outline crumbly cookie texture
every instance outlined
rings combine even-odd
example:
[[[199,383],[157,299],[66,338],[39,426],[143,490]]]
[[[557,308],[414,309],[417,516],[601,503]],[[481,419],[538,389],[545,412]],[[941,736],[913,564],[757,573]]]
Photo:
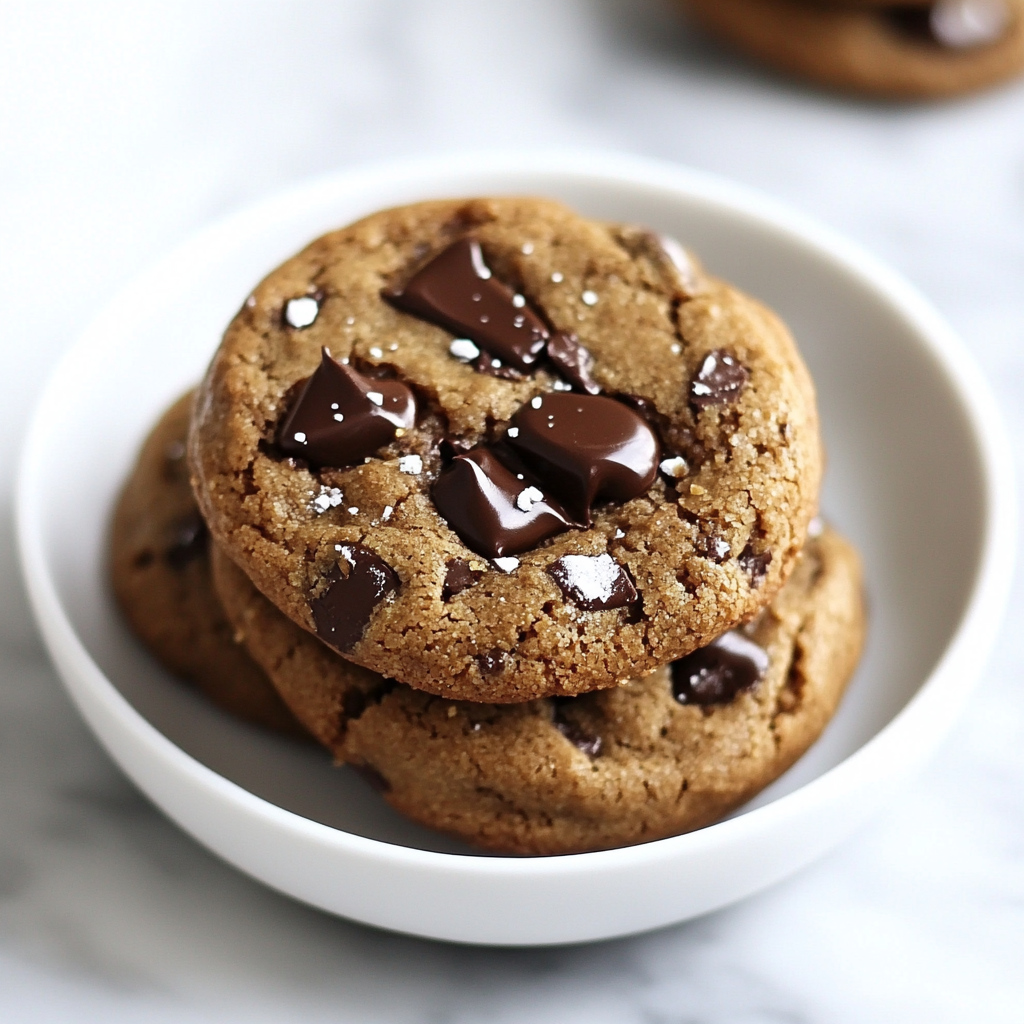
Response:
[[[431,693],[480,702],[514,702],[609,687],[682,656],[759,611],[790,573],[816,508],[822,461],[813,386],[787,329],[771,311],[724,283],[699,276],[675,244],[642,230],[585,220],[559,204],[537,198],[426,202],[382,212],[319,239],[262,281],[230,325],[201,388],[189,443],[194,489],[216,541],[276,606],[298,625],[329,640],[353,662]],[[661,469],[644,492],[624,501],[598,501],[589,527],[556,525],[560,531],[530,548],[492,559],[469,546],[439,512],[433,497],[440,473],[466,451],[481,463],[510,438],[512,418],[550,396],[565,397],[574,373],[550,355],[525,372],[476,357],[453,332],[396,307],[392,299],[418,270],[463,238],[478,243],[489,274],[542,320],[561,345],[571,333],[593,358],[574,395],[588,382],[640,415],[659,437]],[[373,401],[377,416],[390,415],[394,439],[352,467],[319,467],[281,452],[280,435],[307,380],[324,364],[323,348],[344,371],[345,409]],[[611,559],[620,578],[615,607],[584,608],[606,569]],[[553,566],[564,556],[592,557],[594,569],[566,592]],[[373,389],[374,378],[411,389],[416,403],[416,425],[406,430],[401,388]],[[524,516],[547,507],[525,483],[513,500]],[[362,418],[355,433],[361,445],[380,424]]]
[[[240,718],[287,735],[308,737],[261,670],[234,640],[233,632],[214,593],[210,574],[208,535],[192,496],[184,451],[193,397],[189,392],[165,412],[145,442],[116,506],[110,538],[110,571],[114,594],[127,622],[146,647],[173,673],[194,683],[211,701]]]
[[[517,705],[489,705],[438,698],[379,677],[371,680],[282,615],[225,555],[214,552],[215,581],[226,608],[254,659],[261,663],[298,717],[340,759],[357,766],[397,809],[416,820],[492,851],[523,854],[563,854],[639,843],[703,827],[740,806],[789,767],[819,735],[832,716],[859,656],[865,631],[859,559],[849,544],[829,529],[808,542],[790,579],[758,618],[738,632],[742,640],[754,642],[768,657],[761,679],[726,703],[679,703],[680,665],[665,667],[613,689],[572,698],[545,699]]]
[[[814,3],[803,0],[685,0],[686,7],[704,27],[752,56],[783,71],[840,90],[891,99],[931,99],[967,93],[1000,83],[1024,72],[1024,0],[943,0],[937,3],[886,3],[879,0],[842,0]]]

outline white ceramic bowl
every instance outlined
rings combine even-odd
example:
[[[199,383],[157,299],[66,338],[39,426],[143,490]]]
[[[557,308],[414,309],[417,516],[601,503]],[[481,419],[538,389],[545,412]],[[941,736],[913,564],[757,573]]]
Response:
[[[23,566],[40,629],[72,697],[104,747],[150,798],[196,839],[248,874],[298,899],[356,920],[423,936],[488,944],[551,944],[613,937],[677,922],[744,897],[801,868],[845,837],[931,753],[978,680],[1008,592],[1014,536],[1009,454],[991,395],[969,355],[935,311],[905,282],[851,244],[776,203],[731,184],[679,168],[608,155],[551,153],[452,157],[374,167],[321,180],[256,206],[201,233],[116,297],[59,365],[39,405],[23,452],[17,512]],[[428,197],[534,192],[563,200],[587,215],[645,223],[692,245],[709,267],[775,307],[790,324],[816,377],[830,460],[823,510],[864,552],[872,613],[869,650],[841,708],[823,738],[794,769],[729,820],[694,833],[627,849],[553,858],[484,857],[400,819],[347,770],[332,769],[326,757],[228,720],[164,674],[128,635],[109,598],[105,562],[107,523],[116,491],[156,413],[201,375],[223,329],[257,279],[316,235],[381,207]]]

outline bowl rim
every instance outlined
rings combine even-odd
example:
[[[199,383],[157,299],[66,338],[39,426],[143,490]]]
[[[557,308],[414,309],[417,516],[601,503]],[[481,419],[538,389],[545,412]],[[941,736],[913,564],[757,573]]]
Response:
[[[973,356],[935,307],[900,274],[854,242],[799,211],[752,188],[709,173],[664,162],[600,150],[542,149],[459,153],[376,162],[308,180],[234,212],[194,234],[117,292],[62,356],[38,399],[20,455],[15,494],[16,529],[21,566],[35,619],[50,654],[81,712],[93,721],[67,675],[105,705],[126,732],[156,755],[166,768],[255,819],[364,859],[433,872],[454,870],[482,877],[559,877],[648,864],[733,845],[864,786],[866,779],[886,788],[895,767],[912,771],[936,747],[972,691],[956,668],[981,650],[987,655],[998,630],[1012,584],[1016,518],[1011,449],[995,399]],[[931,672],[905,706],[869,740],[833,768],[772,802],[695,832],[613,850],[543,857],[509,857],[435,852],[364,837],[303,817],[253,794],[187,754],[137,712],[93,660],[64,610],[48,563],[37,494],[41,482],[47,409],[54,403],[62,380],[85,355],[113,317],[123,322],[143,294],[173,268],[199,260],[251,223],[272,221],[296,206],[347,190],[408,185],[418,180],[492,174],[549,174],[607,185],[666,190],[730,210],[816,251],[878,295],[905,320],[935,362],[957,400],[971,439],[981,481],[981,544],[970,592],[955,629]]]

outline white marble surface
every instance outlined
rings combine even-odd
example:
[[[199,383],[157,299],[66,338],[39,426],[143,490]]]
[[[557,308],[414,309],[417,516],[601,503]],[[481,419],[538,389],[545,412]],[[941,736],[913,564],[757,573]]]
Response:
[[[1024,576],[1018,571],[1013,605],[981,691],[925,775],[844,848],[789,883],[733,909],[658,934],[596,946],[544,951],[478,951],[389,936],[327,917],[265,890],[215,860],[160,816],[116,770],[79,722],[41,651],[27,614],[13,557],[9,508],[15,449],[29,408],[57,354],[126,278],[211,218],[300,178],[375,157],[498,145],[565,143],[606,146],[684,162],[762,187],[852,235],[908,274],[956,324],[994,382],[1016,442],[1018,473],[1024,452],[1024,84],[948,106],[894,108],[827,98],[761,73],[695,36],[661,0],[340,0],[334,2],[16,3],[0,1],[0,309],[3,317],[0,419],[5,441],[0,495],[0,1019],[6,1021],[560,1021],[711,1024],[1014,1021],[1024,1020],[1024,659],[1020,645]]]

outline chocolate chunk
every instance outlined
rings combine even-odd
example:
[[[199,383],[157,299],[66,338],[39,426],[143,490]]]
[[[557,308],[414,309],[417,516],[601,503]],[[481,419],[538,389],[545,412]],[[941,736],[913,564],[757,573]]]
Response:
[[[622,403],[603,396],[552,393],[534,398],[519,410],[512,419],[507,439],[542,482],[577,520],[590,526],[592,505],[599,498],[626,501],[645,492],[658,474],[659,444],[654,432],[640,415]]]
[[[506,380],[521,380],[526,379],[526,375],[487,353],[481,353],[473,363],[475,371]]]
[[[634,259],[644,258],[649,261],[658,272],[658,276],[672,289],[677,299],[685,301],[700,293],[704,286],[699,270],[683,246],[675,239],[640,226],[622,225],[618,232],[620,242]]]
[[[502,671],[508,656],[506,652],[500,648],[494,648],[486,652],[477,656],[476,660],[480,668],[481,673],[485,675],[496,675]]]
[[[554,579],[566,599],[570,600],[583,610],[590,611],[612,609],[629,605],[637,600],[638,594],[627,570],[613,559],[608,553],[596,556],[564,555],[549,565],[547,571]]]
[[[553,334],[547,344],[547,357],[561,377],[578,391],[592,395],[600,394],[601,388],[592,378],[590,374],[594,361],[590,352],[581,344],[575,334],[560,331]]]
[[[446,603],[453,597],[473,586],[483,575],[482,571],[472,569],[468,561],[458,558],[452,558],[446,564],[446,575],[441,597]]]
[[[495,558],[512,555],[531,549],[543,540],[567,529],[571,524],[561,509],[536,488],[519,479],[501,464],[489,450],[478,448],[454,458],[442,471],[433,487],[432,496],[439,513],[470,549],[488,558]]]
[[[349,652],[361,639],[375,608],[385,597],[398,589],[399,579],[394,570],[372,550],[358,543],[336,545],[348,571],[337,565],[325,576],[329,587],[310,603],[317,634],[322,640],[343,653]]]
[[[552,721],[556,729],[570,742],[588,756],[593,758],[599,756],[602,748],[602,739],[600,735],[593,735],[578,723],[565,716],[564,711],[577,698],[555,698]]]
[[[169,565],[179,571],[207,551],[209,537],[206,523],[196,510],[187,515],[175,525],[172,539],[164,554]]]
[[[382,793],[390,792],[391,786],[387,779],[372,765],[365,763],[349,763],[349,767],[367,783],[372,788],[377,792]]]
[[[750,578],[752,587],[756,589],[760,587],[766,575],[768,567],[772,560],[772,551],[767,551],[756,554],[749,543],[738,557],[738,563],[743,570]]]
[[[412,391],[400,382],[367,377],[333,359],[324,347],[320,366],[306,382],[296,402],[286,417],[278,434],[278,446],[287,455],[300,458],[319,466],[341,467],[355,465],[394,439],[398,430],[406,431],[415,424],[416,406]]]
[[[690,400],[699,408],[736,402],[749,377],[749,370],[735,360],[733,356],[723,350],[715,350],[705,357],[699,370],[690,383]]]
[[[1010,22],[1010,12],[1005,0],[940,0],[928,6],[898,5],[885,9],[883,14],[894,27],[903,34],[924,43],[929,43],[953,50],[962,50],[993,44],[1005,35]]]
[[[520,371],[528,371],[535,366],[545,346],[549,333],[541,318],[526,304],[524,299],[494,277],[485,264],[479,242],[471,238],[463,238],[453,243],[413,275],[403,289],[383,292],[384,297],[398,308],[449,330],[460,337],[466,337],[496,358]]]
[[[706,534],[702,533],[697,536],[694,546],[697,553],[719,564],[727,559],[731,552],[730,544],[725,540],[716,534]]]
[[[752,687],[763,678],[769,663],[767,652],[762,648],[736,631],[729,631],[711,643],[674,662],[671,667],[673,694],[680,704],[713,705],[730,703],[741,691]]]

